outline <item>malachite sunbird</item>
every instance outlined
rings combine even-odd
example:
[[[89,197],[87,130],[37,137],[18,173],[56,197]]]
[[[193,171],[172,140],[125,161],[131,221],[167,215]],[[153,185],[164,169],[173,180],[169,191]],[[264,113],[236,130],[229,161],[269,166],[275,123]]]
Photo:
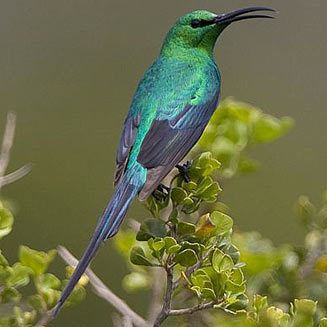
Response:
[[[91,240],[53,311],[53,317],[57,315],[67,298],[95,255],[101,243],[116,234],[131,202],[138,194],[140,200],[145,200],[158,186],[162,180],[187,154],[198,140],[203,132],[218,104],[220,96],[221,77],[213,53],[216,40],[223,30],[233,22],[255,18],[274,18],[269,15],[251,13],[260,11],[273,12],[273,9],[264,7],[250,7],[219,15],[203,10],[198,10],[180,17],[167,34],[158,57],[146,72],[139,83],[123,126],[116,159],[115,190],[112,198],[107,205],[101,217]]]

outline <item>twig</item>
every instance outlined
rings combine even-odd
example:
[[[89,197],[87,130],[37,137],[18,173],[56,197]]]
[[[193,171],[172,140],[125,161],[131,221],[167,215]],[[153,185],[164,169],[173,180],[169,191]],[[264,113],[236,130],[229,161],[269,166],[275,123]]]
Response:
[[[13,172],[9,174],[5,175],[9,162],[11,149],[13,145],[15,133],[16,125],[16,114],[10,111],[7,115],[7,119],[4,132],[1,149],[0,156],[0,189],[5,185],[12,183],[23,177],[31,171],[31,164],[26,165]]]
[[[171,268],[168,267],[168,261],[170,260],[167,260],[166,273],[167,277],[166,288],[165,296],[164,297],[162,309],[156,319],[153,326],[155,327],[159,327],[167,317],[168,317],[171,310],[171,303],[173,291],[173,276]]]
[[[16,123],[16,116],[13,112],[9,112],[7,115],[7,119],[4,132],[1,149],[0,158],[0,177],[3,177],[5,173],[9,163],[10,157],[10,153],[14,140],[15,131]]]
[[[213,302],[204,303],[188,308],[182,309],[170,310],[169,315],[174,316],[184,315],[188,314],[192,314],[198,311],[208,309],[213,308],[216,303],[217,305],[217,302],[211,301]]]
[[[2,177],[0,177],[0,188],[3,186],[10,184],[20,179],[28,174],[32,169],[32,164],[29,163],[11,173],[8,174]]]
[[[163,288],[162,281],[164,277],[163,270],[154,268],[151,270],[153,282],[151,300],[149,307],[148,314],[148,320],[150,323],[154,323],[158,314],[159,311],[160,313],[161,302],[161,298],[163,290]]]
[[[123,315],[125,323],[127,318],[128,316],[133,324],[140,327],[149,326],[147,322],[140,316],[135,312],[121,299],[110,290],[95,274],[89,267],[85,272],[94,291],[98,296],[104,299],[108,302],[119,312]],[[62,246],[58,246],[58,254],[68,265],[75,266],[77,265],[78,261],[66,248]]]

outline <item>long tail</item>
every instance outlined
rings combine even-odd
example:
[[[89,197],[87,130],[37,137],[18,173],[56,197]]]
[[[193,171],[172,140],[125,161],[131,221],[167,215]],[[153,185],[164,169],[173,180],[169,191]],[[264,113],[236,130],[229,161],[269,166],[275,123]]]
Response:
[[[106,208],[100,219],[93,236],[90,242],[78,264],[71,278],[63,291],[59,300],[52,312],[53,319],[55,318],[59,312],[81,277],[96,254],[102,242],[116,234],[126,214],[128,208],[131,202],[143,186],[145,181],[146,171],[141,165],[137,164],[128,170],[120,183],[117,187],[113,196]]]

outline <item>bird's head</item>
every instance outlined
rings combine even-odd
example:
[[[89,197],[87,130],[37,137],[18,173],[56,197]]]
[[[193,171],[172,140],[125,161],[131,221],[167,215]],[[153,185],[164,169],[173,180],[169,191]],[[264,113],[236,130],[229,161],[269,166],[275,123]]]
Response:
[[[201,49],[211,54],[218,37],[225,28],[234,22],[243,20],[259,18],[273,18],[275,17],[265,14],[259,14],[256,12],[275,12],[275,10],[267,7],[249,7],[222,14],[215,14],[205,10],[198,10],[185,15],[179,18],[168,33],[163,46],[162,51],[168,54],[172,52],[175,53],[182,50],[193,49]]]

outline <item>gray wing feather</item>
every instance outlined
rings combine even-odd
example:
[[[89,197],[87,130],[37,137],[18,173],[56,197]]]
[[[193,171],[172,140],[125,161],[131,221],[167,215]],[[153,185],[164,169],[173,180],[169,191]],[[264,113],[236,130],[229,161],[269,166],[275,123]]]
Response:
[[[141,116],[139,114],[135,116],[128,116],[125,121],[119,144],[117,151],[116,160],[116,165],[115,180],[114,185],[116,186],[120,181],[126,168],[126,165],[128,161],[130,150],[135,140],[137,129],[139,125]]]
[[[187,106],[178,116],[171,120],[155,120],[152,125],[143,142],[137,159],[148,171],[147,179],[145,185],[139,194],[139,198],[142,200],[146,199],[156,188],[164,177],[184,158],[201,136],[208,122],[216,108],[219,98],[219,89],[211,100],[202,105],[194,106]]]

